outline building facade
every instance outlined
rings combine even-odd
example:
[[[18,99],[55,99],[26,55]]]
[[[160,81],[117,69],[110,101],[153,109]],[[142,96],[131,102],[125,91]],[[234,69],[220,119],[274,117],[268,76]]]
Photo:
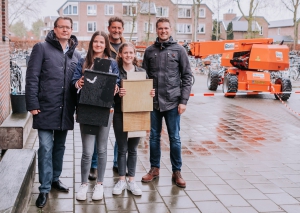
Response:
[[[10,112],[10,68],[9,47],[9,40],[8,35],[9,37],[8,24],[8,0],[1,0],[0,3],[1,12],[0,33],[1,37],[0,46],[0,82],[1,80],[0,89],[0,124],[2,123],[9,114]]]
[[[195,11],[195,7],[191,1],[183,1],[167,0],[163,1],[159,0],[153,0],[150,2],[152,3],[134,0],[104,0],[100,1],[92,0],[67,0],[58,10],[59,16],[68,16],[72,18],[74,22],[73,27],[73,33],[80,41],[88,41],[94,32],[98,30],[107,32],[108,22],[109,18],[116,16],[121,17],[124,21],[124,37],[128,40],[139,42],[147,41],[148,37],[150,41],[154,41],[156,37],[155,23],[158,18],[162,17],[166,17],[170,19],[172,26],[172,35],[175,40],[184,42],[185,41],[192,41],[193,36],[194,34],[195,40],[201,41],[210,40],[211,36],[212,22],[212,17],[213,13],[206,4],[200,4],[198,11]],[[195,28],[194,20],[197,15],[198,17],[198,23]],[[47,25],[49,24],[45,21]]]
[[[286,42],[293,42],[294,40],[294,24],[292,19],[286,19],[282,20],[270,21],[269,32],[269,36],[274,39],[274,42],[280,42],[283,40]],[[300,42],[299,38],[300,34],[300,30],[298,27],[298,43]],[[299,26],[299,18],[297,21],[297,22]]]

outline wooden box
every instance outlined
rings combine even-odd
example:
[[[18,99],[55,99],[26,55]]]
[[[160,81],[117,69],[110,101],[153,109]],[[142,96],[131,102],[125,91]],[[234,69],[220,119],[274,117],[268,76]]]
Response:
[[[150,112],[123,112],[123,130],[124,132],[141,131],[150,130]]]
[[[139,112],[152,111],[153,109],[153,99],[150,95],[150,92],[153,87],[153,80],[151,79],[147,79],[143,80],[122,80],[121,84],[121,88],[122,87],[126,89],[126,94],[122,99],[122,112]]]

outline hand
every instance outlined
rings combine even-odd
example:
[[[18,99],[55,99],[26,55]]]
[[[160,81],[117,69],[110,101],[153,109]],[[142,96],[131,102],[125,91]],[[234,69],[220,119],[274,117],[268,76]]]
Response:
[[[118,85],[115,85],[114,95],[119,92],[119,88]]]
[[[178,108],[178,112],[180,115],[185,112],[186,108],[186,105],[182,104],[179,104]]]
[[[77,82],[78,87],[81,88],[84,86],[84,76],[82,76]]]
[[[119,92],[119,96],[122,97],[126,95],[126,89],[124,88],[120,88]]]
[[[29,112],[33,115],[36,115],[40,112],[42,111],[39,110],[32,110]]]
[[[151,89],[150,94],[151,97],[153,98],[155,95],[155,89]]]

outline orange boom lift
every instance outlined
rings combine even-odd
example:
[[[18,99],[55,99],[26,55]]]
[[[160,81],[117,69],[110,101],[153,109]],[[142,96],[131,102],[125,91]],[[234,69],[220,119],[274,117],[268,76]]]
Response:
[[[192,42],[185,46],[187,48],[190,55],[200,58],[215,54],[222,54],[221,63],[222,66],[226,67],[224,77],[220,82],[218,71],[211,71],[208,77],[208,81],[216,86],[213,90],[217,89],[218,84],[223,84],[223,91],[227,97],[234,97],[238,91],[246,91],[255,93],[258,92],[270,92],[275,94],[275,98],[278,99],[278,95],[283,100],[287,100],[290,96],[292,89],[291,81],[286,78],[277,78],[272,84],[270,72],[277,71],[284,71],[289,68],[289,49],[286,45],[272,44],[274,39],[268,38],[261,38],[259,39],[227,40],[217,41]]]

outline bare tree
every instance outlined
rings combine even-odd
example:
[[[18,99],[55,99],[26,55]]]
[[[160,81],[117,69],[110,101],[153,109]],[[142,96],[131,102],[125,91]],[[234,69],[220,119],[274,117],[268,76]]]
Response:
[[[293,17],[294,31],[294,42],[293,47],[295,50],[297,43],[298,45],[298,27],[299,21],[297,19],[298,8],[300,4],[300,0],[281,0],[281,1],[289,11],[293,13]]]
[[[245,15],[245,14],[241,7],[241,0],[235,0],[237,3],[239,9],[243,16],[246,20],[248,23],[247,34],[247,38],[254,38],[255,36],[255,35],[254,31],[259,29],[252,29],[252,26],[254,19],[255,14],[258,9],[261,9],[267,7],[269,3],[269,1],[265,0],[249,0],[249,11],[248,15]],[[245,4],[245,0],[243,0],[243,4]]]
[[[210,3],[213,9],[213,11],[217,11],[217,23],[219,23],[215,26],[217,27],[216,30],[216,40],[219,40],[220,36],[219,34],[220,30],[219,28],[220,26],[219,22],[220,20],[220,12],[221,8],[223,9],[230,5],[230,3],[234,0],[210,0]]]
[[[9,26],[10,27],[15,21],[20,20],[27,20],[33,17],[37,18],[41,10],[41,7],[43,7],[45,2],[45,0],[9,0],[8,3]]]
[[[203,0],[193,0],[193,7],[194,11],[193,9],[194,18],[193,23],[194,21],[193,25],[194,23],[194,31],[192,35],[192,41],[197,41],[198,25],[199,13],[200,5],[202,1]]]

